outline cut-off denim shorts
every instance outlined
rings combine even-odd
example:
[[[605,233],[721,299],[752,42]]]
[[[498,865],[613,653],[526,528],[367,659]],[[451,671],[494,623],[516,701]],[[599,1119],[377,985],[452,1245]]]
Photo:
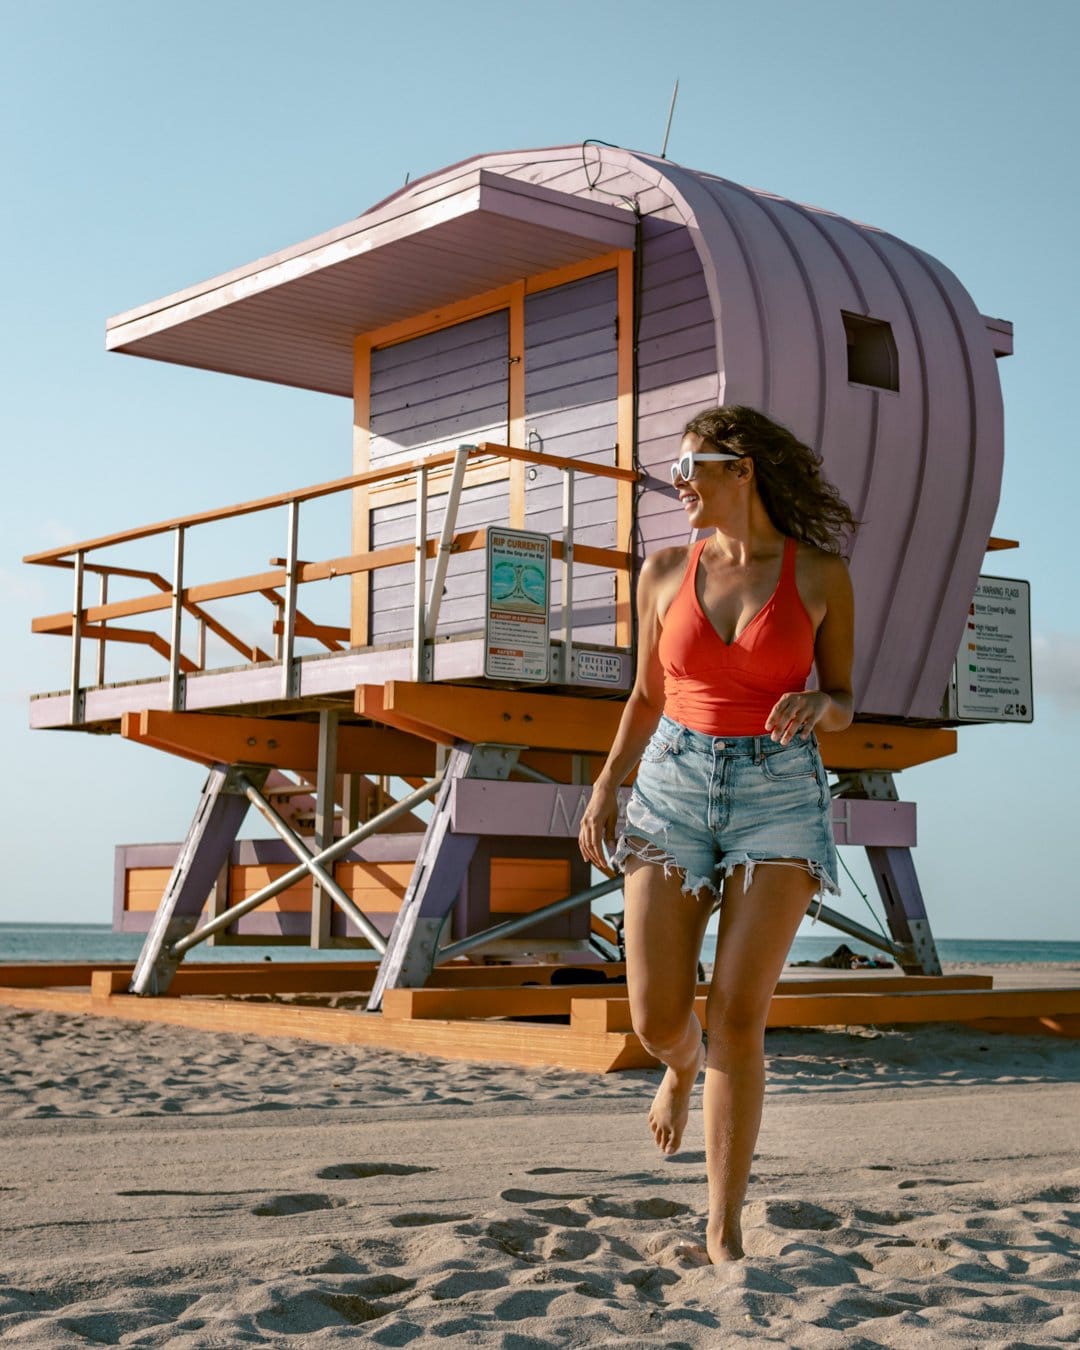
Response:
[[[745,866],[744,888],[748,888],[758,862],[785,860],[800,866],[819,882],[819,910],[825,891],[839,895],[829,787],[815,736],[794,740],[785,746],[767,736],[716,737],[694,731],[664,715],[643,753],[612,862],[622,871],[630,857],[662,865],[666,876],[676,869],[683,874],[682,892],[695,895],[703,889],[719,899],[722,883],[736,867]]]

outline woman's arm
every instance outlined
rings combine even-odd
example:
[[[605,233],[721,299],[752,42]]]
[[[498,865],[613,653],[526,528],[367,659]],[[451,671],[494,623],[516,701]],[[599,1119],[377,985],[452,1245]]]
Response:
[[[583,857],[605,872],[612,873],[604,852],[604,845],[613,846],[616,835],[618,789],[637,763],[660,719],[664,702],[664,681],[658,653],[660,626],[657,614],[657,595],[659,584],[670,571],[673,555],[686,550],[668,549],[647,558],[640,572],[637,591],[638,630],[638,659],[634,685],[626,704],[607,759],[594,785],[579,831],[579,844]]]
[[[854,639],[854,607],[852,587],[846,561],[834,555],[820,554],[819,575],[825,603],[825,613],[815,635],[815,659],[819,689],[784,694],[776,703],[766,722],[766,730],[771,732],[773,740],[786,745],[797,735],[805,737],[815,728],[825,732],[840,731],[849,726],[853,716],[852,672]]]

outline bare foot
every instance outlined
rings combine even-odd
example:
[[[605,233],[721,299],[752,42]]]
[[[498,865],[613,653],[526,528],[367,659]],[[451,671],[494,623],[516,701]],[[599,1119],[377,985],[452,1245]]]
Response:
[[[707,1248],[709,1260],[715,1265],[727,1264],[743,1259],[745,1254],[742,1244],[741,1234],[737,1232],[724,1234],[707,1231]]]
[[[674,1154],[678,1150],[688,1117],[690,1094],[705,1061],[705,1049],[701,1045],[693,1069],[678,1075],[672,1068],[668,1068],[654,1099],[648,1116],[649,1124],[658,1147],[666,1155]]]

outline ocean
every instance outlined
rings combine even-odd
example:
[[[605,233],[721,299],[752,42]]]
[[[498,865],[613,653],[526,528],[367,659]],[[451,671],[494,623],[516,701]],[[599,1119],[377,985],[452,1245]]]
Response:
[[[117,962],[134,961],[142,948],[142,935],[113,933],[109,925],[0,923],[0,962]],[[941,962],[1001,964],[1028,964],[1059,963],[1080,966],[1080,941],[937,939],[936,944]],[[276,960],[287,961],[358,959],[371,961],[377,959],[373,951],[332,949],[317,952],[303,946],[235,946],[209,947],[204,944],[188,961],[224,962]],[[795,937],[788,960],[820,960],[843,942],[853,951],[875,956],[875,950],[836,931],[828,934]],[[710,943],[707,937],[703,958],[711,961]]]

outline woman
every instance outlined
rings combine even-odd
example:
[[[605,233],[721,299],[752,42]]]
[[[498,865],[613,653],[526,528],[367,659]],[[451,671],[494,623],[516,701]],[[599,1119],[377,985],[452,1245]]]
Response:
[[[706,1255],[715,1264],[743,1257],[740,1217],[760,1122],[764,1090],[764,1028],[770,1000],[800,921],[817,891],[838,893],[828,785],[814,733],[847,728],[852,717],[853,600],[841,542],[857,523],[838,493],[819,474],[820,458],[785,429],[755,410],[737,406],[702,411],[687,424],[672,478],[692,529],[712,532],[694,545],[664,549],[645,559],[638,586],[638,666],[636,680],[604,768],[595,784],[579,831],[582,855],[602,870],[625,872],[625,935],[628,988],[634,1029],[649,1052],[668,1066],[648,1117],[657,1145],[665,1155],[677,1151],[688,1115],[690,1093],[702,1066],[709,1198]],[[704,1040],[694,1006],[698,957],[707,921],[718,897],[721,905]],[[616,848],[617,789],[640,759],[640,767]],[[813,663],[818,688],[804,688]]]

